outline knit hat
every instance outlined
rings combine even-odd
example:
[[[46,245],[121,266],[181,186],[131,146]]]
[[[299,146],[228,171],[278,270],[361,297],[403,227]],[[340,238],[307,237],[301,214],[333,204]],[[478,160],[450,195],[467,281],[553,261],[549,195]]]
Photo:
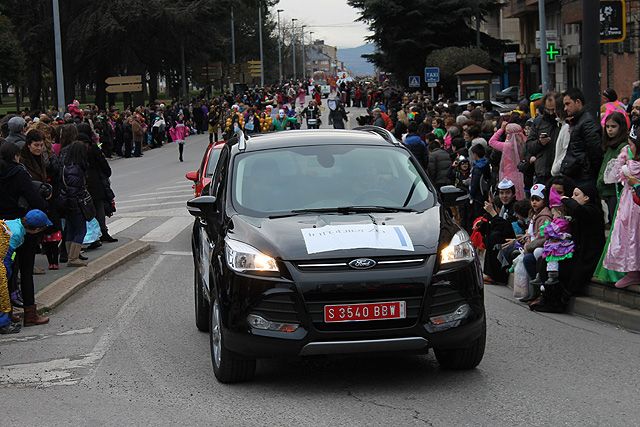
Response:
[[[25,120],[21,117],[17,116],[16,117],[12,117],[8,122],[8,127],[9,131],[14,133],[18,133],[22,132],[26,124]]]
[[[510,189],[515,187],[514,183],[510,180],[508,178],[504,178],[503,180],[498,183],[498,189],[501,190],[505,190]]]

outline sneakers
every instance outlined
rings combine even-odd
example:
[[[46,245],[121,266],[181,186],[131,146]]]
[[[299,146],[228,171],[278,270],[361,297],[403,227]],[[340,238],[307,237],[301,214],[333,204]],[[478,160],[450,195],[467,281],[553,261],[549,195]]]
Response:
[[[625,288],[631,285],[638,284],[640,284],[640,271],[636,271],[632,272],[628,272],[622,279],[615,283],[615,287],[620,289]]]

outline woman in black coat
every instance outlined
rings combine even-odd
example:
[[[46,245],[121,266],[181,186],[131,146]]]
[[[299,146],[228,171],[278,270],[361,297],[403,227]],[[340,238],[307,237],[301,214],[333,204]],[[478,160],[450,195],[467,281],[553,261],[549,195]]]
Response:
[[[19,162],[20,158],[20,148],[12,143],[3,143],[0,147],[0,188],[2,188],[2,197],[0,197],[0,219],[10,220],[24,217],[29,210],[36,209],[46,211],[47,205],[36,189],[28,172]],[[37,314],[33,276],[36,251],[39,238],[38,234],[26,233],[23,244],[16,250],[17,262],[19,268],[23,307],[25,312],[24,321],[25,326],[38,325],[48,323],[49,318]]]
[[[92,197],[96,213],[96,218],[100,226],[102,234],[101,241],[110,242],[118,241],[108,234],[108,230],[106,225],[105,204],[111,202],[109,183],[109,179],[112,173],[109,164],[100,148],[93,142],[93,134],[90,127],[86,124],[82,124],[77,126],[79,131],[78,140],[84,142],[87,149],[87,168],[86,172],[87,182],[87,189]],[[101,245],[99,241],[94,243],[88,248],[94,248]]]
[[[66,213],[65,218],[65,239],[68,255],[68,266],[77,267],[87,265],[86,261],[79,259],[83,241],[86,233],[86,221],[78,201],[85,196],[87,191],[86,186],[87,152],[84,142],[75,141],[66,149],[63,159],[63,169],[62,173],[64,190],[62,196],[64,203]]]
[[[532,310],[544,312],[564,312],[571,296],[580,291],[592,278],[605,245],[604,216],[597,190],[594,184],[588,184],[577,185],[571,198],[564,196],[562,202],[571,218],[571,233],[575,246],[573,257],[560,262],[559,275],[560,282],[559,286],[546,286],[540,302],[530,306]]]

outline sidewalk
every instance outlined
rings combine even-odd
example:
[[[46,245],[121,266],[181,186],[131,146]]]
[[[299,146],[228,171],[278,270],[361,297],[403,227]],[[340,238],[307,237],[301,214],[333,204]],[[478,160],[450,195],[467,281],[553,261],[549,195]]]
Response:
[[[45,275],[34,275],[34,284],[36,295],[36,300],[39,310],[46,311],[53,309],[73,294],[89,283],[150,249],[151,245],[146,242],[119,237],[118,242],[104,244],[99,248],[83,253],[89,258],[87,267],[69,267],[61,263],[59,270],[48,270],[48,264],[46,256],[37,253],[35,265],[45,270]]]

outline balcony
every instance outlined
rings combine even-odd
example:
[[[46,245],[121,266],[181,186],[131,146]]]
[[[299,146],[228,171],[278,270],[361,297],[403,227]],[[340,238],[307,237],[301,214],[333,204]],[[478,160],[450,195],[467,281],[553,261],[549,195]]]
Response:
[[[504,10],[504,18],[519,18],[532,13],[537,13],[537,0],[511,0],[506,3]]]

